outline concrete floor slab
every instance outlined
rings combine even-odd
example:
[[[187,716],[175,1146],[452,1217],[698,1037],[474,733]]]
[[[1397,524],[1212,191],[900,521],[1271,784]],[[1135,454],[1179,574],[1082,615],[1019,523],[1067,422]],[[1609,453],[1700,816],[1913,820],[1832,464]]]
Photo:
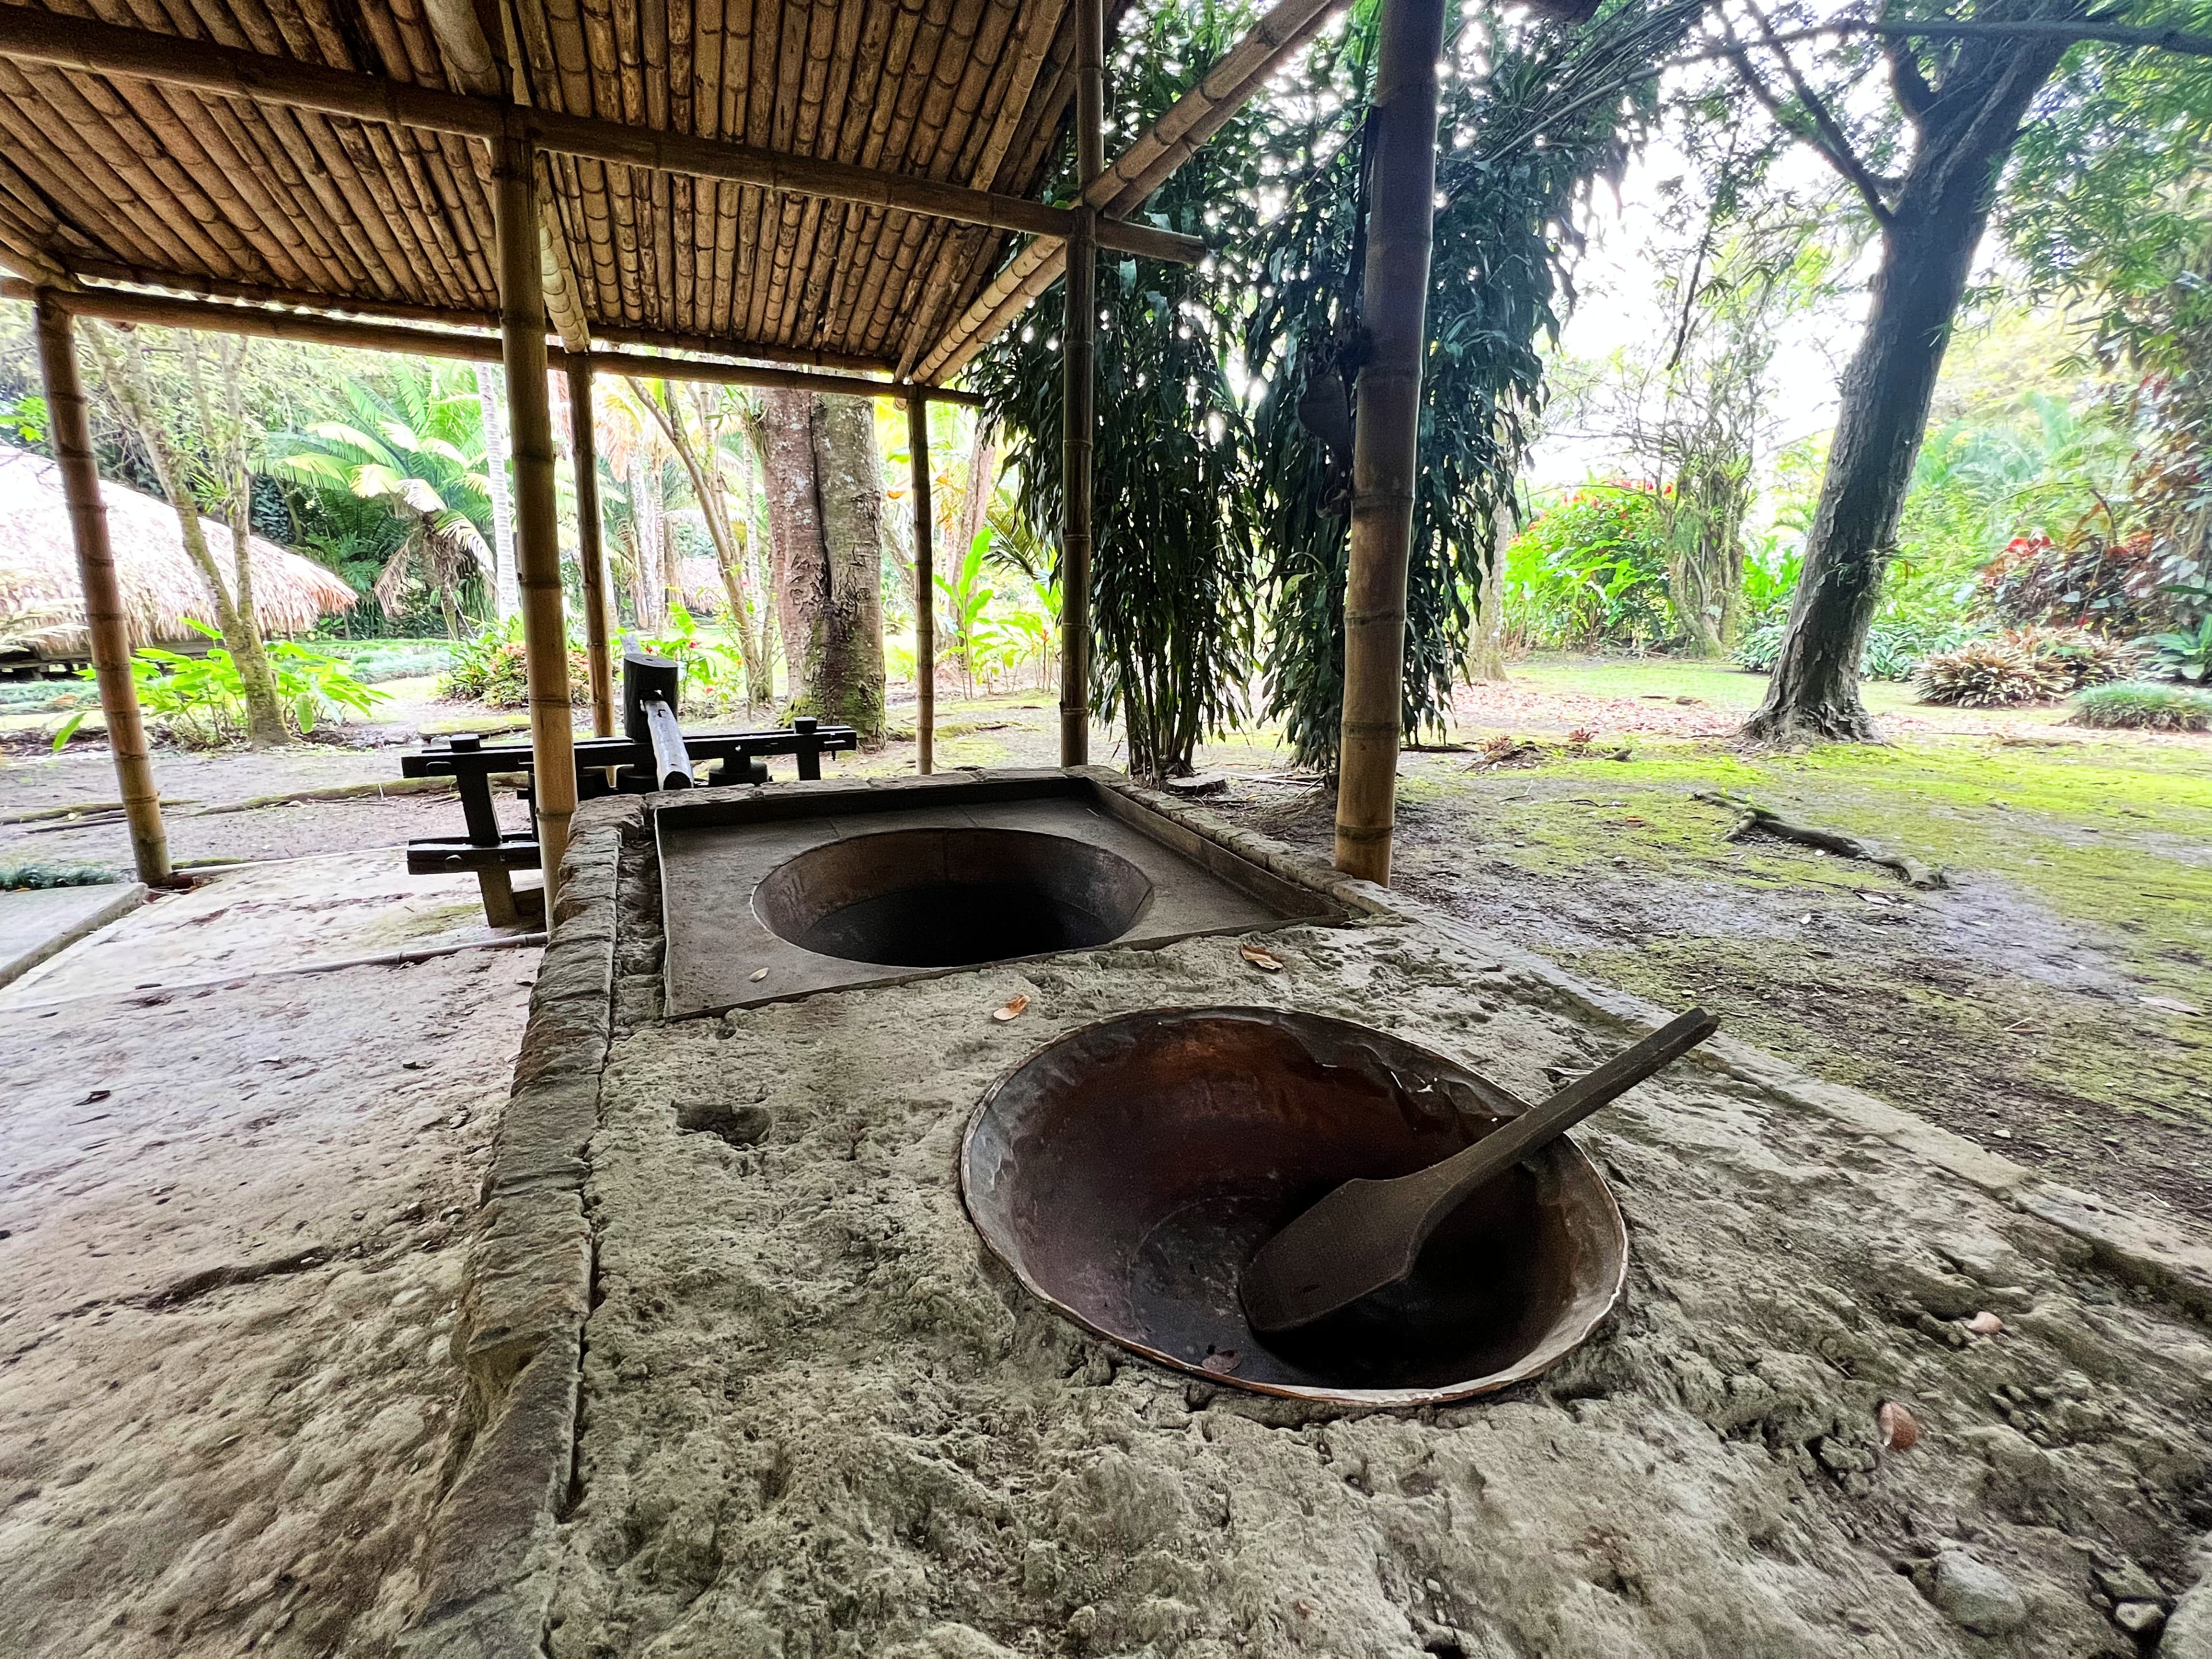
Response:
[[[130,883],[0,892],[0,987],[11,984],[77,940],[138,908],[148,892],[143,884]]]

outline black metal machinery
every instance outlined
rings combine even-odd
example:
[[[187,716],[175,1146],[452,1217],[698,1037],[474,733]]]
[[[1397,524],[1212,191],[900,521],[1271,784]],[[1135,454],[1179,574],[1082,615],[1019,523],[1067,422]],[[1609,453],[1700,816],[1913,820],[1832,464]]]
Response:
[[[798,716],[787,728],[685,735],[677,719],[682,667],[675,660],[631,650],[623,658],[624,736],[578,740],[574,750],[580,800],[612,793],[647,793],[708,785],[769,783],[768,757],[793,756],[799,780],[819,780],[821,755],[857,748],[855,729]],[[421,838],[407,844],[410,873],[477,873],[489,919],[495,926],[516,926],[532,908],[542,915],[543,895],[536,890],[514,890],[510,872],[538,868],[543,855],[536,829],[533,747],[526,744],[486,745],[477,734],[457,733],[441,744],[400,757],[404,777],[453,776],[464,810],[465,835]],[[501,832],[493,797],[493,779],[522,774],[520,797],[531,806],[528,831]]]

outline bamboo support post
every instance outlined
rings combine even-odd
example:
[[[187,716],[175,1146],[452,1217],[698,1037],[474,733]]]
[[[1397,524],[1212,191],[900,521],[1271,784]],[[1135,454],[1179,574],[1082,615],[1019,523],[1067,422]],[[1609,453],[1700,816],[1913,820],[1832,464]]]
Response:
[[[1335,854],[1338,869],[1382,884],[1389,880],[1401,718],[1405,616],[1418,446],[1423,348],[1432,237],[1437,96],[1436,70],[1443,27],[1443,0],[1383,0],[1376,77],[1361,321],[1370,347],[1358,378]]]
[[[594,735],[601,737],[615,736],[611,660],[593,415],[592,362],[588,356],[571,354],[566,361],[579,532],[579,568],[583,593]]]
[[[927,402],[917,389],[910,389],[906,401],[915,514],[915,645],[917,772],[927,775],[934,770],[933,749],[936,665],[932,504],[927,431]]]
[[[171,885],[173,877],[164,826],[132,675],[131,655],[123,599],[108,532],[76,350],[72,319],[45,289],[34,300],[35,329],[52,438],[71,525],[98,690],[138,878],[150,886]]]
[[[534,145],[523,138],[501,142],[495,167],[495,222],[506,387],[512,419],[518,568],[533,749],[533,780],[548,925],[555,916],[559,872],[578,798],[559,550]]]
[[[1093,534],[1091,489],[1095,415],[1097,216],[1088,206],[1077,209],[1074,233],[1067,239],[1063,336],[1063,459],[1061,765],[1071,767],[1088,763],[1090,732],[1090,592]],[[1077,154],[1079,184],[1086,186],[1103,170],[1103,44],[1101,0],[1076,0]]]

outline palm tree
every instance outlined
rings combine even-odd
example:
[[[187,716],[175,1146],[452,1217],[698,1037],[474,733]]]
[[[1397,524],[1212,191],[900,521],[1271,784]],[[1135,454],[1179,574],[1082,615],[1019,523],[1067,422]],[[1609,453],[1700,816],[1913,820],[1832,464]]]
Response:
[[[481,414],[474,388],[446,385],[439,370],[400,371],[380,390],[356,382],[346,388],[347,418],[316,422],[278,440],[274,473],[307,488],[379,503],[405,526],[404,538],[386,558],[371,588],[387,616],[404,611],[411,583],[417,580],[439,595],[449,632],[458,635],[463,584],[473,574],[492,592],[497,592],[497,563],[485,533],[491,519],[490,484],[483,453]]]

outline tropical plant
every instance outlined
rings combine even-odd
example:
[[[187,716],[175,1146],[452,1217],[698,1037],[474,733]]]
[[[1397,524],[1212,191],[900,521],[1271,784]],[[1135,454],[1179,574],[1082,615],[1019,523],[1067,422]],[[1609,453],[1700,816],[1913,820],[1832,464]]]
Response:
[[[1679,630],[1669,600],[1668,555],[1664,503],[1659,492],[1637,483],[1595,483],[1573,491],[1539,514],[1508,547],[1504,599],[1509,635],[1522,645],[1588,648],[1608,644],[1642,648],[1673,637]]]
[[[936,573],[934,580],[940,618],[948,624],[943,636],[945,644],[960,661],[963,675],[972,695],[976,665],[975,653],[979,637],[988,628],[986,613],[996,590],[987,583],[994,532],[988,526],[979,532],[960,556]]]
[[[452,664],[438,683],[438,696],[449,700],[478,702],[492,708],[523,708],[528,705],[527,665],[521,618],[518,616],[504,623],[488,625],[454,649]],[[568,641],[568,676],[571,702],[580,704],[589,701],[589,660],[580,642],[572,636]]]
[[[2160,672],[2173,679],[2201,683],[2212,677],[2212,612],[2198,619],[2193,629],[2178,629],[2154,635],[2151,642],[2156,654],[2156,664]]]
[[[1544,398],[1540,338],[1557,336],[1577,205],[1598,178],[1617,174],[1657,98],[1650,67],[1670,51],[1695,18],[1697,5],[1613,2],[1581,28],[1485,9],[1453,14],[1440,83],[1440,133],[1416,489],[1408,570],[1401,723],[1409,734],[1443,721],[1494,541],[1496,508],[1507,499]],[[1374,11],[1358,8],[1340,44],[1312,53],[1273,160],[1286,199],[1238,280],[1257,300],[1243,333],[1243,357],[1261,384],[1251,419],[1261,539],[1272,557],[1268,704],[1300,763],[1334,767],[1340,714],[1352,410],[1362,342],[1367,106],[1375,59]]]
[[[400,528],[369,588],[387,615],[399,616],[425,588],[437,597],[450,633],[459,635],[465,590],[495,591],[497,565],[486,535],[491,522],[489,485],[482,440],[482,409],[473,384],[464,386],[452,370],[414,369],[389,375],[381,386],[353,381],[344,388],[344,416],[316,422],[277,441],[275,475],[314,492],[348,495],[380,507]],[[354,515],[333,514],[342,525]]]
[[[133,653],[132,672],[141,710],[164,723],[172,738],[186,747],[213,748],[246,737],[249,726],[246,684],[232,653],[216,642],[203,654],[191,655],[145,647]],[[342,659],[293,641],[279,641],[264,647],[285,719],[300,736],[313,733],[322,722],[342,723],[349,714],[365,715],[389,695],[362,682]],[[68,743],[89,710],[84,710],[64,720],[52,742],[57,752]],[[213,641],[221,641],[220,631],[187,617],[185,623]],[[94,672],[88,667],[82,677],[91,680]]]
[[[1914,683],[1923,702],[1968,707],[1999,707],[2051,702],[2065,690],[2064,676],[2031,651],[2002,639],[1983,639],[1923,659],[1913,673]]]
[[[2198,732],[2212,730],[2212,692],[2167,684],[2120,683],[2087,689],[2075,698],[2069,723],[2086,726]]]

